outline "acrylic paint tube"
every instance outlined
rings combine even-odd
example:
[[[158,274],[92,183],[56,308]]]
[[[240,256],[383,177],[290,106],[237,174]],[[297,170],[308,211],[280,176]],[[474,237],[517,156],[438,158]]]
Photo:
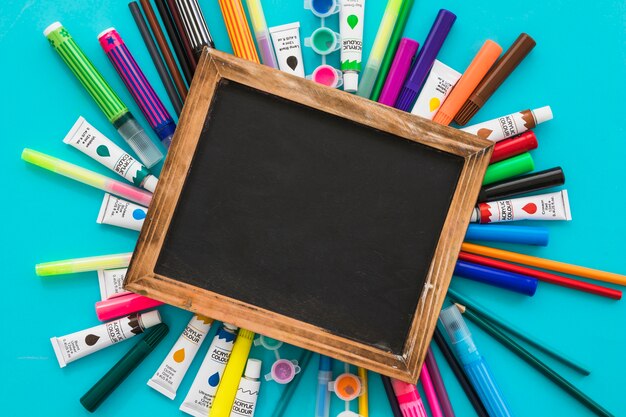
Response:
[[[87,122],[81,115],[63,140],[63,142],[72,146],[115,172],[130,182],[151,192],[155,190],[158,180],[149,170],[138,161]]]
[[[180,407],[180,410],[195,417],[206,417],[213,403],[222,375],[232,351],[236,335],[235,334],[237,327],[224,323],[223,327],[219,329],[211,344],[187,395]]]
[[[96,221],[99,224],[107,224],[133,230],[140,231],[147,213],[147,208],[139,205],[116,197],[105,192],[104,198]]]
[[[432,121],[437,112],[454,86],[461,77],[460,73],[439,61],[435,59],[431,70],[412,110],[411,113],[425,118]]]
[[[155,310],[141,314],[134,314],[106,323],[61,337],[54,337],[50,339],[57,359],[61,368],[65,367],[69,363],[95,352],[144,332],[144,330],[162,322],[158,311]]]
[[[341,69],[344,74],[344,90],[348,92],[354,93],[358,90],[359,73],[361,69],[363,42],[364,12],[365,0],[341,0],[340,13],[339,11],[341,42]]]
[[[492,223],[525,220],[572,220],[571,216],[568,197],[567,190],[563,190],[558,192],[512,199],[481,203],[474,210],[471,218],[471,222],[480,223]]]
[[[259,379],[260,377],[262,361],[256,359],[248,359],[245,371],[238,387],[231,412],[230,417],[253,417],[261,383]]]
[[[127,272],[127,268],[119,268],[121,269],[101,270],[97,270],[101,297],[101,300],[105,300],[119,296],[125,295],[131,292],[124,290],[123,283]]]
[[[269,30],[277,57],[279,68],[282,71],[304,78],[305,76],[300,35],[300,26],[299,22],[296,22],[270,28]]]
[[[553,116],[550,106],[547,106],[532,110],[525,110],[461,129],[462,131],[477,135],[481,138],[497,142],[504,139],[512,137],[535,127],[541,123],[551,120]]]
[[[212,324],[213,320],[204,316],[198,315],[194,315],[164,360],[159,368],[147,384],[152,388],[171,399],[175,398],[177,390],[207,334]]]

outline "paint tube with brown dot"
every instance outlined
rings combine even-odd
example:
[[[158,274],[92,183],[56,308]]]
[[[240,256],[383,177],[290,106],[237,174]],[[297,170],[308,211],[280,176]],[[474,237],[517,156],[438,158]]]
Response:
[[[532,110],[525,110],[464,128],[459,130],[479,136],[481,138],[496,142],[509,138],[534,128],[541,123],[551,120],[553,117],[550,105]]]

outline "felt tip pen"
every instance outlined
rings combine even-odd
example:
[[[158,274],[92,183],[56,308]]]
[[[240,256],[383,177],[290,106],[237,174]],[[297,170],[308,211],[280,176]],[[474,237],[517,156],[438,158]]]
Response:
[[[505,180],[512,177],[530,172],[534,169],[534,161],[531,155],[527,152],[511,158],[489,165],[485,173],[482,186]]]
[[[382,90],[379,97],[378,102],[389,106],[393,106],[399,94],[405,79],[409,71],[418,49],[419,45],[416,41],[406,38],[402,38],[399,44],[393,61]]]
[[[528,276],[465,261],[458,260],[453,275],[461,277],[516,292],[524,295],[531,296],[535,294],[538,284],[538,279]]]
[[[125,105],[111,88],[100,73],[94,66],[60,22],[54,22],[44,30],[44,35],[74,74],[96,102],[100,108],[122,137],[129,145],[144,164],[150,168],[162,160],[163,154],[159,149],[150,139]]]
[[[508,243],[542,246],[547,246],[549,239],[549,229],[545,227],[529,226],[493,225],[489,225],[469,224],[464,240],[475,241],[484,241]]]
[[[72,179],[137,203],[142,206],[148,207],[152,199],[152,193],[121,182],[62,160],[34,150],[27,148],[23,150],[21,157],[25,161],[58,174]]]
[[[118,32],[113,28],[108,28],[99,34],[98,38],[101,46],[118,73],[148,122],[165,147],[169,148],[176,126],[172,117],[166,109],[125,44]]]
[[[328,384],[332,379],[332,359],[324,355],[319,354],[319,366],[318,377],[317,396],[315,417],[328,417],[330,409],[331,393],[328,389]]]
[[[391,378],[391,384],[403,417],[426,417],[428,416],[418,390],[416,386],[396,379]]]
[[[458,358],[462,364],[466,374],[471,383],[475,388],[490,417],[511,417],[512,415],[506,402],[485,360],[480,354],[471,336],[471,334],[464,320],[456,306],[451,306],[441,311],[440,316],[440,320],[447,332]]]
[[[215,48],[215,44],[211,35],[204,16],[197,0],[175,0],[179,11],[186,34],[189,39],[195,58],[199,58],[204,47],[207,46],[211,48]]]
[[[133,313],[153,308],[163,304],[164,303],[135,293],[131,293],[129,294],[120,296],[101,301],[95,302],[95,309],[97,317],[101,321],[107,321]]]
[[[68,274],[92,271],[123,268],[128,268],[133,252],[96,256],[62,260],[36,264],[35,271],[37,276],[48,276]]]
[[[169,330],[168,325],[161,323],[152,328],[148,334],[144,337],[119,360],[80,400],[81,404],[90,412],[95,411],[99,406],[126,378],[154,349],[164,338],[167,334]]]
[[[492,201],[521,194],[533,192],[544,189],[563,185],[565,181],[564,171],[559,166],[551,169],[536,172],[520,176],[505,180],[482,187],[479,193],[478,202]]]
[[[456,19],[456,15],[445,9],[441,9],[438,14],[416,59],[415,63],[404,84],[404,86],[395,104],[396,108],[407,112],[411,110],[417,98],[419,92],[438,54]]]
[[[246,0],[246,2],[251,23],[257,43],[261,60],[262,63],[267,66],[278,69],[278,63],[272,44],[262,6],[260,0]]]
[[[362,77],[361,81],[358,87],[357,95],[365,98],[369,98],[371,94],[379,72],[385,52],[389,43],[392,33],[402,5],[402,0],[388,0],[386,7],[367,61]]]
[[[537,148],[538,146],[538,142],[535,133],[531,131],[528,131],[514,137],[497,142],[494,146],[493,152],[491,157],[490,164],[498,162]]]

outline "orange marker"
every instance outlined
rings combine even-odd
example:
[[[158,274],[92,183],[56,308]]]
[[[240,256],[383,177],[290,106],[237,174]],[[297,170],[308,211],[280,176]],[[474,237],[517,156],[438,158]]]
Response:
[[[502,52],[502,48],[496,43],[490,40],[487,40],[476,55],[443,104],[432,121],[445,125],[449,125],[458,112],[498,58]]]
[[[241,0],[218,0],[225,23],[230,41],[235,55],[253,62],[260,63],[259,59],[248,24]]]

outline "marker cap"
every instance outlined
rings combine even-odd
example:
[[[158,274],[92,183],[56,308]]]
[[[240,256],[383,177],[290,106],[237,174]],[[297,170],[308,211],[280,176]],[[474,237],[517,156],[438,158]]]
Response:
[[[550,169],[529,174],[501,181],[482,187],[478,198],[478,202],[493,201],[521,194],[524,194],[552,187],[560,186],[565,183],[565,177],[561,166]]]
[[[257,359],[248,359],[244,374],[246,378],[255,379],[259,379],[261,374],[261,371],[262,361],[261,361]]]
[[[553,119],[553,114],[551,110],[550,106],[545,106],[540,108],[532,110],[533,115],[535,119],[537,125],[539,124]]]
[[[345,72],[343,76],[344,91],[352,93],[355,93],[358,89],[359,74],[356,72]]]
[[[531,155],[527,152],[491,165],[487,169],[483,181],[483,185],[491,184],[518,175],[528,173],[534,169],[534,162]]]
[[[162,322],[159,311],[157,310],[153,310],[148,312],[140,314],[140,320],[143,327],[145,329],[152,327]]]
[[[538,142],[535,133],[531,131],[528,131],[512,138],[497,142],[494,147],[490,162],[492,164],[512,157],[537,148],[538,146]]]
[[[489,267],[465,261],[459,260],[458,259],[453,275],[469,279],[523,294],[531,297],[535,294],[538,284],[538,280],[532,277]]]

